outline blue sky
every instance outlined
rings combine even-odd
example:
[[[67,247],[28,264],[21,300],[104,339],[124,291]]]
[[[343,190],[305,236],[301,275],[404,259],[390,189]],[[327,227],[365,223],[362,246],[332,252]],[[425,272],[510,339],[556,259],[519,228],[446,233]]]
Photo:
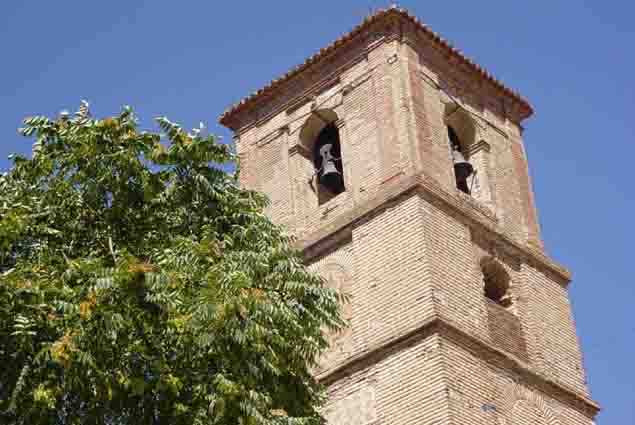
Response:
[[[521,92],[534,106],[536,115],[524,123],[526,143],[545,243],[550,254],[574,272],[570,291],[592,394],[605,408],[599,417],[598,424],[635,424],[635,342],[633,256],[635,198],[633,189],[635,150],[634,27],[635,3],[624,1],[458,1],[446,2],[404,1],[400,3],[511,87]],[[388,1],[315,1],[221,2],[184,0],[177,2],[111,0],[107,2],[4,1],[0,6],[0,170],[8,168],[7,154],[28,151],[31,143],[15,133],[23,116],[37,114],[55,115],[62,109],[75,110],[81,98],[89,101],[96,116],[115,113],[126,103],[136,108],[145,127],[152,127],[151,117],[163,114],[190,127],[204,120],[214,133],[230,138],[230,132],[216,124],[217,117],[226,107],[303,60],[357,24],[373,8],[386,6]]]

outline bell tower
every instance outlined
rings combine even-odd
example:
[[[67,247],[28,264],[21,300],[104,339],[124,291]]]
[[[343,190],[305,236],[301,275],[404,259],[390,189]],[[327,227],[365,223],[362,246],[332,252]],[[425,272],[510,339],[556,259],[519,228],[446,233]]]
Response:
[[[300,65],[224,112],[219,121],[233,130],[242,168],[241,185],[267,193],[271,203],[266,213],[294,233],[309,265],[349,299],[342,309],[351,326],[330,336],[331,346],[314,373],[329,387],[330,400],[324,412],[331,425],[408,424],[591,424],[600,407],[590,398],[568,297],[569,272],[549,257],[543,248],[523,143],[521,122],[533,113],[530,104],[406,11],[394,7],[376,13]]]

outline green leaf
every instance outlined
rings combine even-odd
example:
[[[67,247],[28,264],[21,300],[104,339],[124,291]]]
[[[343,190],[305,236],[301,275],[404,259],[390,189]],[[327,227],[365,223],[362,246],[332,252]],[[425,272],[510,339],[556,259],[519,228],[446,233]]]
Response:
[[[319,408],[324,399],[322,386],[310,375],[317,355],[328,346],[321,329],[343,327],[336,293],[323,287],[322,280],[308,271],[283,230],[275,225],[262,213],[267,199],[261,194],[239,188],[231,172],[235,155],[213,135],[203,137],[197,128],[189,133],[166,117],[157,118],[158,132],[139,131],[133,109],[125,106],[118,115],[101,119],[91,117],[88,105],[82,101],[74,117],[26,117],[20,134],[34,138],[33,158],[14,156],[12,169],[0,178],[0,363],[11,366],[0,370],[0,380],[10,397],[0,401],[0,411],[11,410],[14,423],[31,423],[33,411],[45,416],[63,410],[67,423],[112,423],[115,417],[118,424],[151,423],[153,413],[179,418],[174,423],[203,423],[212,404],[216,424],[254,423],[267,424],[319,422]],[[288,413],[285,417],[272,415],[271,411]]]

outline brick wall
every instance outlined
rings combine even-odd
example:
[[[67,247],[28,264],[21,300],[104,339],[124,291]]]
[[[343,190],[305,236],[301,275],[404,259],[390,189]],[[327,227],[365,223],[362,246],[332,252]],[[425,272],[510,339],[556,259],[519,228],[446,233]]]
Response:
[[[338,214],[373,195],[381,185],[397,176],[424,172],[451,191],[455,191],[452,165],[443,108],[457,100],[472,114],[479,130],[478,138],[487,142],[488,152],[476,160],[480,168],[479,184],[486,184],[484,206],[493,209],[501,226],[520,240],[540,243],[539,230],[522,143],[515,124],[498,115],[501,111],[486,109],[495,103],[459,88],[471,85],[465,81],[465,71],[440,65],[445,60],[439,53],[424,46],[412,47],[394,40],[370,48],[364,45],[354,46],[345,55],[353,64],[337,78],[326,71],[324,75],[331,82],[305,99],[288,100],[292,108],[281,108],[280,98],[264,106],[254,114],[271,119],[254,122],[237,136],[243,166],[242,185],[261,189],[272,198],[272,202],[288,206],[281,208],[271,207],[272,218],[303,234],[322,225],[324,212],[338,207]],[[314,170],[310,154],[292,149],[301,144],[300,133],[312,110],[311,107],[335,111],[341,124],[340,133],[347,191],[332,202],[318,207],[316,190],[310,183]],[[258,153],[262,145],[282,156],[273,173],[271,165],[262,166],[262,160],[271,158],[270,153]],[[304,84],[297,83],[300,94],[320,80],[313,74]],[[280,218],[274,210],[285,209]],[[271,187],[264,187],[271,181],[277,182]],[[445,92],[436,88],[435,84],[441,85]]]
[[[557,424],[573,425],[594,424],[590,416],[576,406],[558,399],[528,383],[523,383],[521,377],[506,368],[498,367],[484,360],[477,350],[468,348],[451,338],[444,338],[442,342],[443,358],[449,388],[452,423],[458,424],[485,425],[496,423],[514,425],[529,425],[538,424],[553,425]]]
[[[421,200],[417,197],[412,196],[364,220],[353,229],[353,238],[355,245],[356,269],[356,280],[365,292],[359,301],[360,320],[366,324],[359,336],[360,341],[368,347],[372,347],[415,329],[434,315],[430,282],[429,266],[425,259],[427,252],[423,237],[424,225],[420,215]]]
[[[332,280],[333,270],[341,269],[351,282],[347,291],[350,296],[349,306],[351,314],[351,329],[345,333],[343,340],[337,340],[334,348],[325,355],[320,372],[334,369],[350,358],[364,354],[390,342],[394,338],[407,334],[433,318],[434,303],[423,234],[424,230],[420,212],[421,200],[418,196],[411,196],[393,206],[365,219],[350,230],[350,238],[345,238],[325,253],[318,253],[309,266],[328,280]]]
[[[456,326],[466,331],[483,338],[488,338],[488,325],[483,292],[482,279],[476,256],[473,254],[470,230],[468,225],[450,212],[431,202],[426,202],[422,208],[427,250],[429,254],[427,259],[432,270],[431,279],[434,290],[435,307],[439,316]]]
[[[417,153],[415,167],[418,171],[424,171],[447,187],[451,187],[455,181],[450,162],[450,155],[445,137],[448,133],[435,124],[443,121],[442,105],[438,93],[423,76],[419,56],[413,48],[406,45],[405,49],[407,64],[407,73],[410,90],[409,97],[412,114],[412,125],[415,136],[414,147]]]
[[[488,325],[491,341],[498,347],[516,356],[523,361],[528,361],[524,333],[519,318],[513,313],[497,304],[487,300]]]
[[[265,192],[272,202],[266,213],[298,236],[313,270],[325,277],[330,285],[351,297],[343,309],[352,326],[338,335],[331,335],[332,349],[324,355],[316,374],[330,385],[331,401],[325,413],[336,424],[405,423],[533,424],[589,424],[597,406],[589,399],[566,288],[568,273],[544,254],[519,123],[502,92],[480,78],[414,29],[412,23],[397,19],[377,23],[353,41],[284,83],[277,96],[269,95],[235,119],[238,150],[242,163],[241,184]],[[346,191],[323,204],[318,203],[310,148],[303,136],[317,110],[334,117],[340,133]],[[447,112],[458,101],[473,126],[473,139],[479,150],[474,160],[482,179],[472,198],[456,190],[448,145],[446,124]],[[482,260],[494,259],[509,274],[512,306],[507,312],[490,305],[483,294]]]
[[[329,386],[329,401],[324,412],[329,423],[340,425],[364,425],[377,423],[386,424],[414,425],[427,424],[446,424],[450,423],[445,377],[443,371],[444,360],[441,355],[439,338],[433,335],[417,343],[380,353],[373,360],[366,363]]]
[[[558,278],[537,269],[530,264],[523,264],[523,275],[525,290],[525,300],[521,311],[527,327],[527,343],[534,367],[547,377],[556,380],[581,393],[588,394],[582,362],[580,348],[576,333],[567,291]]]
[[[448,151],[447,132],[444,116],[446,105],[456,107],[457,103],[465,110],[475,123],[478,131],[476,142],[483,140],[489,145],[487,169],[479,170],[481,175],[487,173],[488,196],[502,226],[521,240],[539,241],[540,237],[527,168],[517,124],[510,121],[501,107],[503,102],[494,95],[490,87],[477,83],[465,68],[452,63],[436,48],[413,33],[406,33],[406,39],[412,46],[407,49],[408,72],[411,90],[411,107],[413,112],[417,147],[421,163],[417,167],[436,179],[447,188],[453,189],[454,181],[451,159]]]

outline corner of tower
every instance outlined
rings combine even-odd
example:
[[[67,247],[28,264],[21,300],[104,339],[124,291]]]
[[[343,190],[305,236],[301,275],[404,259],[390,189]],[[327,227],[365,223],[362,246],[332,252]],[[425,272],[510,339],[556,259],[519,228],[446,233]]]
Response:
[[[219,121],[234,131],[241,164],[241,185],[264,192],[271,200],[266,214],[295,234],[310,268],[324,277],[333,289],[351,295],[342,310],[351,328],[329,338],[331,345],[315,374],[330,386],[329,416],[351,424],[369,425],[390,414],[392,422],[485,423],[490,416],[501,422],[533,417],[537,423],[591,423],[599,408],[589,397],[567,291],[570,273],[544,253],[523,142],[521,122],[534,112],[528,101],[484,70],[409,13],[395,6],[374,14],[286,74],[229,108]]]

